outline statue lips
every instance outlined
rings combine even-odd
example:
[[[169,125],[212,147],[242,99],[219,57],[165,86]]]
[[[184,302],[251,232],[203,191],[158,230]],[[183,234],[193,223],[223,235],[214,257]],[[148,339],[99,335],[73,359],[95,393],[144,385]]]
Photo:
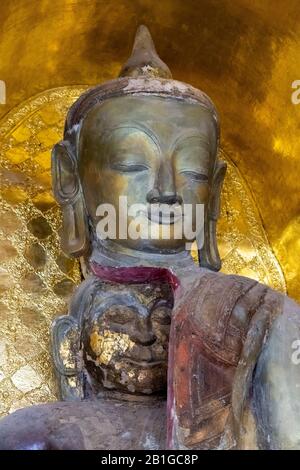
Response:
[[[127,357],[124,357],[124,360],[129,363],[135,366],[137,366],[143,368],[149,368],[165,364],[167,363],[164,361],[153,361],[149,362],[145,361],[137,361]]]
[[[153,367],[159,365],[165,364],[167,360],[167,355],[163,353],[161,354],[157,351],[152,350],[151,346],[138,346],[138,349],[134,350],[135,348],[131,351],[127,351],[120,359],[125,361],[130,364],[144,368],[145,367]]]
[[[167,204],[151,204],[148,208],[147,214],[147,218],[152,222],[162,225],[173,225],[184,218],[182,207],[180,204],[175,204],[171,205]]]

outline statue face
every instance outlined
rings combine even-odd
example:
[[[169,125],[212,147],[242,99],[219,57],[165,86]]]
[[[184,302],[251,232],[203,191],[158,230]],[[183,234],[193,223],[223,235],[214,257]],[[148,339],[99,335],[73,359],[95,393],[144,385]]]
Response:
[[[170,324],[170,317],[173,301],[171,290],[167,284],[158,285],[148,284],[150,285],[122,286],[117,286],[116,290],[109,290],[104,298],[99,299],[99,306],[95,305],[96,316],[84,326],[84,349],[86,356],[86,368],[97,384],[101,383],[104,387],[130,393],[150,394],[166,389],[167,371],[168,341]]]
[[[123,246],[139,250],[175,252],[185,248],[186,238],[183,233],[182,238],[176,239],[182,231],[183,221],[195,230],[196,226],[196,204],[208,204],[216,152],[216,131],[213,119],[209,111],[199,105],[185,102],[170,98],[124,96],[108,100],[92,109],[84,121],[81,131],[79,145],[79,172],[88,212],[95,229],[100,219],[96,214],[98,206],[104,203],[113,205],[116,212],[116,241]],[[120,196],[126,196],[127,209],[134,204],[141,204],[137,216],[129,213],[126,217],[125,234],[120,232],[119,225],[122,216],[120,210]],[[188,203],[194,210],[188,214],[184,208]],[[129,229],[133,226],[137,228],[133,237]],[[171,218],[168,210],[172,206]]]

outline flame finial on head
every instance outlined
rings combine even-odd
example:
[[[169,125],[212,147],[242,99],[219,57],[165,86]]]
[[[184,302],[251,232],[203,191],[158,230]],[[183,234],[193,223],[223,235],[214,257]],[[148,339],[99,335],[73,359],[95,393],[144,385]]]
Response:
[[[206,108],[212,113],[216,126],[217,134],[219,137],[219,120],[217,111],[211,99],[203,92],[184,82],[173,80],[171,72],[167,65],[161,60],[156,51],[150,32],[146,26],[140,25],[137,30],[131,56],[122,68],[118,78],[99,85],[88,90],[80,96],[71,107],[68,113],[65,125],[65,137],[77,125],[85,118],[90,109],[108,99],[119,96],[132,95],[152,95],[169,98],[169,97],[187,101],[197,103]]]
[[[131,77],[135,78],[143,76],[144,77],[157,77],[171,79],[172,75],[168,67],[160,58],[157,53],[150,33],[147,27],[141,24],[137,30],[135,37],[132,53],[125,65],[123,66],[119,76],[122,77]]]

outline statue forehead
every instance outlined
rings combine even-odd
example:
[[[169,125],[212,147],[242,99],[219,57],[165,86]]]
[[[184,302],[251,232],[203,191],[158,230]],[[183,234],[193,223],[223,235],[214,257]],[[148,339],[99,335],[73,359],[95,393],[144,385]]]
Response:
[[[153,133],[162,140],[175,138],[182,134],[191,132],[202,137],[206,137],[213,144],[217,137],[215,125],[213,117],[209,110],[197,103],[191,103],[173,98],[150,96],[123,96],[121,97],[111,98],[96,106],[89,112],[84,121],[81,132],[81,138],[85,138],[98,140],[101,135],[105,132],[125,125],[149,129]]]

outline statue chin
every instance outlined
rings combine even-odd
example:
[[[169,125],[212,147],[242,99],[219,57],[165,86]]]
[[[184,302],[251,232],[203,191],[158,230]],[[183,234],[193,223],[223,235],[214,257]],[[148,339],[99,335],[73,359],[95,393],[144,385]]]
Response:
[[[192,243],[195,239],[187,239],[184,235],[184,227],[181,219],[174,223],[166,222],[162,223],[145,218],[145,220],[134,221],[136,230],[128,231],[126,238],[108,238],[106,233],[102,233],[97,230],[97,240],[101,243],[104,241],[115,244],[116,248],[135,250],[143,252],[164,253],[174,253],[184,251],[187,245]],[[133,221],[130,219],[129,224]]]
[[[99,389],[99,383],[104,389],[113,390],[127,394],[141,395],[166,394],[167,384],[167,363],[160,362],[150,363],[142,362],[138,363],[127,359],[120,359],[115,362],[114,361],[108,366],[93,366],[89,363],[85,366],[89,372],[92,379],[93,386],[95,390]]]

